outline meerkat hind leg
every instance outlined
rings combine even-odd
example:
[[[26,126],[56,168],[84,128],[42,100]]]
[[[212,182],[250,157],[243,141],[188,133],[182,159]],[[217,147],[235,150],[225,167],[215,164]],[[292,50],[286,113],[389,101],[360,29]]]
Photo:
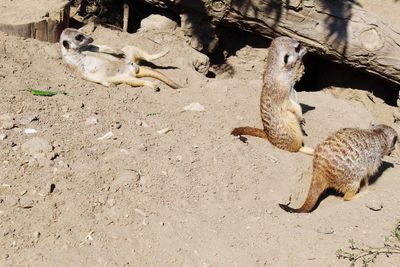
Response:
[[[160,58],[166,55],[169,51],[167,50],[162,51],[156,54],[150,54],[140,48],[133,46],[127,46],[123,48],[122,49],[122,50],[125,54],[127,59],[135,63],[139,63],[141,60],[150,61]]]
[[[112,77],[109,81],[116,84],[120,84],[124,83],[129,85],[133,87],[140,87],[147,86],[156,90],[157,88],[158,90],[158,84],[154,82],[146,80],[144,80],[129,76],[119,76],[115,77]]]
[[[345,201],[349,201],[358,198],[361,194],[357,192],[359,192],[360,184],[358,183],[352,183],[354,184],[350,184],[345,190],[344,188],[344,197],[343,197]]]
[[[358,197],[357,192],[359,190],[354,190],[353,189],[346,191],[347,192],[343,195],[345,196],[343,197],[345,201],[349,201],[357,198]]]

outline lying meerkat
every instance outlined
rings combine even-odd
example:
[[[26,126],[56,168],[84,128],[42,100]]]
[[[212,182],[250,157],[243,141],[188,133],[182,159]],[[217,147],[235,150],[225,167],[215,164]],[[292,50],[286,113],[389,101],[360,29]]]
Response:
[[[132,46],[128,46],[121,49],[117,49],[102,45],[97,45],[91,44],[94,39],[75,29],[67,28],[62,33],[60,38],[61,52],[63,60],[72,68],[76,70],[84,79],[107,86],[124,83],[134,87],[141,86],[147,86],[155,89],[158,88],[157,83],[151,81],[138,79],[142,77],[151,77],[160,80],[174,89],[182,87],[171,80],[163,74],[151,69],[137,65],[142,60],[151,61],[161,57],[168,53],[168,51],[164,51],[157,54],[150,54],[139,48]]]
[[[278,148],[293,152],[299,151],[308,154],[313,154],[313,148],[303,147],[303,135],[301,125],[304,121],[301,108],[297,98],[297,94],[294,88],[295,83],[300,79],[304,72],[304,66],[302,62],[302,58],[306,53],[306,49],[296,41],[288,37],[277,37],[272,42],[266,60],[265,68],[263,78],[263,85],[260,100],[260,107],[261,117],[264,129],[263,130],[251,127],[241,127],[233,129],[231,133],[236,136],[241,135],[249,135],[267,139]]]
[[[287,205],[279,204],[282,209],[289,212],[311,212],[315,206],[321,194],[328,188],[333,188],[344,194],[344,200],[348,201],[354,198],[359,190],[361,181],[364,181],[365,186],[368,186],[369,179],[377,170],[381,163],[384,156],[389,155],[395,149],[398,137],[396,131],[392,128],[386,125],[377,125],[366,130],[355,128],[348,128],[342,129],[330,135],[321,143],[315,149],[313,163],[313,171],[311,183],[307,198],[304,203],[300,208],[296,209],[291,208]]]

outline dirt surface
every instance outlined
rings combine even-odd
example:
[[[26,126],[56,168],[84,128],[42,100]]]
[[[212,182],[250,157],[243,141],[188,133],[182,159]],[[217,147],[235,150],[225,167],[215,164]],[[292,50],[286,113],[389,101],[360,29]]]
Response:
[[[33,1],[29,0],[2,0],[0,4],[0,14],[2,14],[0,18],[0,23],[9,24],[16,24],[16,25],[40,21],[47,17],[54,12],[58,12],[61,6],[63,6],[66,0],[37,0]]]
[[[278,203],[287,203],[290,197],[295,208],[303,202],[309,186],[312,158],[306,155],[279,150],[264,140],[249,137],[246,144],[230,135],[230,129],[239,126],[260,126],[259,100],[263,62],[267,49],[246,46],[228,59],[231,74],[225,73],[209,79],[194,69],[193,64],[204,62],[204,57],[187,45],[179,29],[172,33],[149,32],[126,34],[98,27],[93,35],[97,43],[120,47],[126,44],[133,44],[155,52],[168,48],[170,53],[154,62],[158,69],[185,87],[177,92],[162,84],[160,93],[148,88],[131,88],[125,85],[106,87],[82,80],[65,66],[60,58],[58,44],[50,44],[0,34],[0,124],[0,220],[0,266],[314,266],[342,266],[349,263],[335,256],[336,249],[347,247],[349,238],[366,245],[381,246],[399,219],[400,168],[398,164],[384,163],[384,171],[370,187],[369,192],[350,202],[344,202],[340,196],[328,195],[312,214],[289,214],[279,208]],[[329,133],[343,127],[368,127],[371,122],[392,124],[396,109],[362,91],[339,88],[329,88],[318,92],[301,92],[298,97],[304,106],[307,136],[304,143],[313,147]],[[400,260],[399,256],[377,258],[376,266],[395,266]],[[29,88],[59,92],[53,97],[33,96]],[[205,111],[184,111],[190,103],[200,103]],[[386,162],[397,162],[399,151],[392,157]]]

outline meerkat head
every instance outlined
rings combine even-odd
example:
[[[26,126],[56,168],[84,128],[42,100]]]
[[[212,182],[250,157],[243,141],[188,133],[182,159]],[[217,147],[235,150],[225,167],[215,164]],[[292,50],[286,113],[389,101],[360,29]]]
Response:
[[[272,59],[274,64],[284,70],[289,71],[298,63],[307,52],[306,48],[301,45],[300,43],[295,40],[288,37],[277,37],[272,41],[270,51]]]
[[[267,67],[263,78],[265,84],[271,78],[271,74],[275,79],[279,79],[280,82],[288,82],[292,87],[301,78],[304,73],[304,65],[302,61],[302,57],[306,54],[307,51],[305,47],[295,40],[288,37],[277,37],[272,41],[266,60]]]
[[[383,124],[378,124],[380,125],[373,125],[372,127],[372,131],[374,131],[374,132],[382,135],[384,139],[385,147],[385,155],[389,155],[397,148],[398,136],[397,132],[391,127]]]
[[[93,38],[90,37],[73,28],[68,28],[64,29],[60,37],[60,42],[62,49],[71,50],[69,49],[76,50],[80,48],[93,42]]]

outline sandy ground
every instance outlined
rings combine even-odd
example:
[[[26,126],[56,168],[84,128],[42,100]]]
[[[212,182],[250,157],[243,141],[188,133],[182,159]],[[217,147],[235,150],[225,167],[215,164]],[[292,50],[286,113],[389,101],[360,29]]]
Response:
[[[96,42],[121,47],[126,44],[134,44],[156,52],[168,47],[170,54],[154,62],[165,73],[185,87],[177,92],[162,84],[160,93],[148,88],[131,88],[125,85],[106,87],[82,80],[69,70],[60,59],[58,45],[17,38],[0,34],[0,117],[2,138],[0,142],[0,266],[295,266],[342,266],[349,263],[334,256],[337,249],[347,247],[349,238],[366,245],[381,246],[399,219],[400,166],[386,163],[383,173],[370,188],[369,192],[350,202],[344,202],[340,196],[329,195],[312,214],[289,214],[279,208],[278,203],[287,203],[291,196],[293,206],[300,205],[308,191],[312,158],[306,155],[279,150],[264,140],[249,137],[246,144],[230,135],[230,129],[239,126],[260,126],[259,109],[260,80],[266,49],[245,47],[227,60],[235,74],[207,78],[193,69],[193,61],[202,57],[186,44],[179,30],[174,33],[149,33],[127,34],[99,28],[93,34]],[[355,91],[356,97],[348,89],[334,96],[326,91],[299,93],[300,102],[306,106],[306,144],[313,147],[329,133],[343,127],[367,127],[372,122],[392,123],[395,109],[374,98],[365,97],[365,93]],[[400,260],[399,256],[377,258],[376,266],[395,266]],[[28,88],[56,91],[57,95],[50,97],[33,96]],[[205,111],[184,111],[184,107],[192,103],[204,105]],[[26,129],[35,129],[37,133],[25,133]],[[387,161],[399,160],[397,150],[395,156]],[[108,131],[114,134],[109,138],[103,138]],[[171,129],[166,133],[157,133],[166,128]],[[376,212],[367,207],[381,207]]]

